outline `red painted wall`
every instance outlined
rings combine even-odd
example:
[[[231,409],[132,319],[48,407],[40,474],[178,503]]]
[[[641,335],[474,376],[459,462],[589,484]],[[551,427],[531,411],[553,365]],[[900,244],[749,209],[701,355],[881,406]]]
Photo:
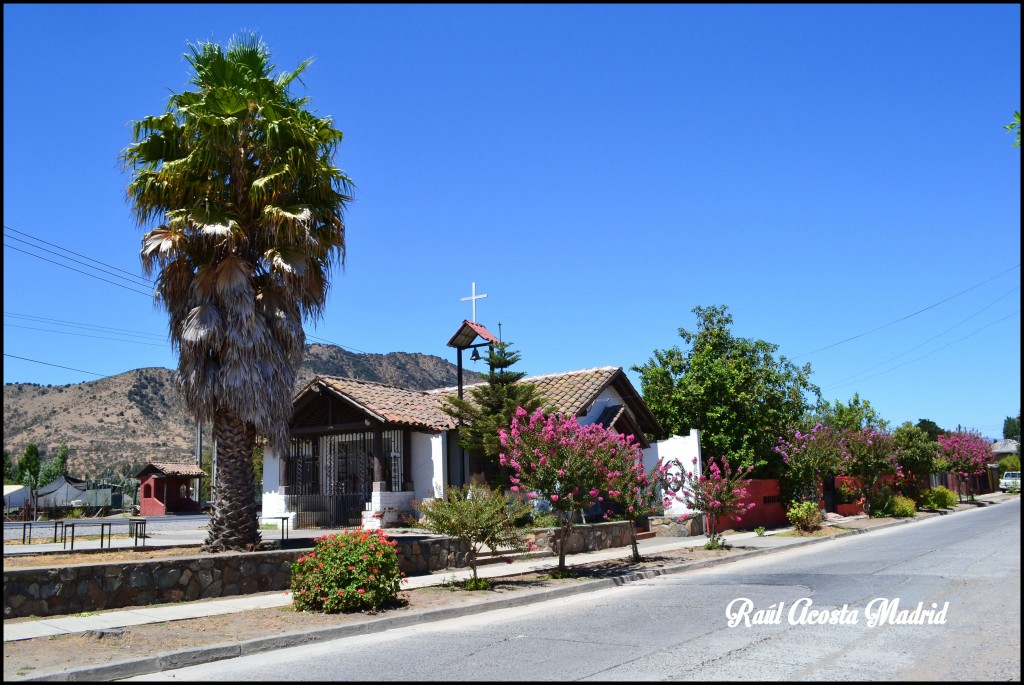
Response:
[[[737,529],[752,529],[759,526],[772,527],[788,525],[783,505],[781,501],[781,491],[778,479],[751,479],[746,486],[748,497],[743,502],[753,501],[756,506],[739,517],[721,517],[717,523],[717,530]]]
[[[187,477],[160,477],[155,474],[150,474],[140,481],[140,516],[157,516],[169,513],[200,513],[199,503],[187,496],[182,496],[182,485],[188,493],[191,483],[191,479]],[[146,496],[147,485],[150,485],[150,496]]]

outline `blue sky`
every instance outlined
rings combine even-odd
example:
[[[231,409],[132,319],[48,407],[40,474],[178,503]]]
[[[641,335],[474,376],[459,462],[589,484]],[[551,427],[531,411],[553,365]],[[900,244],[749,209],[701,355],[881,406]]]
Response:
[[[470,310],[470,283],[489,297],[479,301],[477,319],[522,352],[521,369],[532,375],[598,366],[643,364],[657,350],[681,344],[678,328],[695,328],[694,306],[727,305],[738,336],[764,339],[799,364],[809,363],[826,399],[848,401],[856,391],[893,424],[925,418],[1000,438],[1004,418],[1020,410],[1020,151],[1003,127],[1020,107],[1020,5],[522,5],[4,5],[4,381],[68,385],[147,366],[176,367],[166,334],[166,318],[138,280],[141,230],[132,223],[117,155],[130,141],[129,121],[164,111],[169,93],[187,89],[186,41],[226,42],[240,30],[259,30],[282,71],[313,57],[301,88],[318,114],[331,116],[346,136],[336,162],[357,184],[347,216],[348,261],[335,277],[324,319],[306,327],[311,342],[330,341],[360,352],[419,352],[456,360],[446,343]]]

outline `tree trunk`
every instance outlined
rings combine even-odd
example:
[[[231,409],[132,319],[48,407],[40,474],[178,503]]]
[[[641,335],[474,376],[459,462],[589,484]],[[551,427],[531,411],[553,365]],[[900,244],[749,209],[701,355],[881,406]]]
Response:
[[[636,521],[630,521],[630,530],[632,550],[633,558],[633,562],[637,563],[643,560],[638,550]]]
[[[568,545],[572,521],[572,515],[571,511],[569,513],[563,512],[560,513],[560,521],[559,557],[558,572],[566,572],[565,561],[566,547]]]
[[[255,441],[255,436],[250,426],[243,423],[237,415],[229,412],[222,412],[213,423],[213,431],[217,446],[217,485],[208,535],[202,551],[211,552],[230,550],[245,551],[254,549],[261,539],[257,523],[252,459]]]

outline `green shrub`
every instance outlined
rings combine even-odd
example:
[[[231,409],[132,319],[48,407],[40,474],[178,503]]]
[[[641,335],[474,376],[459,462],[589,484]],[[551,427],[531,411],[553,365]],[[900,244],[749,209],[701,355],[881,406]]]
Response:
[[[514,522],[528,512],[528,505],[518,498],[506,496],[483,485],[471,484],[461,488],[449,487],[444,497],[423,502],[414,502],[414,506],[422,515],[421,525],[432,532],[458,540],[469,548],[467,560],[472,570],[473,580],[478,578],[477,559],[485,547],[493,551],[503,549],[522,550],[525,546],[523,530],[515,527]]]
[[[822,522],[822,515],[817,503],[810,501],[799,502],[793,501],[787,512],[787,518],[792,525],[802,532],[812,532],[820,529]]]
[[[314,550],[292,564],[291,593],[295,609],[301,611],[317,611],[327,613],[351,612],[404,606],[408,601],[399,594],[404,574],[400,570],[394,542],[381,531],[354,530],[316,538]]]
[[[898,518],[912,517],[916,516],[916,505],[913,499],[903,496],[895,496],[892,501],[891,510],[892,508],[892,516]]]
[[[952,508],[956,506],[958,499],[956,494],[944,486],[939,486],[922,492],[919,507],[925,509],[939,509]]]
[[[764,536],[766,532],[766,528],[763,526],[758,526],[755,528],[755,532],[757,536]]]
[[[527,525],[531,528],[555,528],[560,525],[556,516],[549,512],[539,512],[539,511],[532,514],[530,523]]]
[[[72,519],[81,519],[84,515],[84,509],[80,508],[75,508],[70,510],[67,514],[67,518]]]

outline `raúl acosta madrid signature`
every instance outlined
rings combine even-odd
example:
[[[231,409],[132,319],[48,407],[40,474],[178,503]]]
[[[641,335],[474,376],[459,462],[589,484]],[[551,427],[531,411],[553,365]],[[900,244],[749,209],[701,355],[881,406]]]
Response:
[[[811,599],[806,597],[798,599],[787,606],[786,602],[776,602],[765,608],[755,609],[754,601],[739,596],[728,604],[725,611],[728,627],[750,627],[758,625],[781,625],[784,619],[790,625],[857,625],[863,615],[868,628],[886,625],[945,625],[949,605],[947,600],[940,609],[937,603],[932,602],[926,607],[924,602],[918,602],[914,608],[901,608],[899,598],[876,598],[869,601],[862,610],[845,604],[840,608],[815,608]]]

